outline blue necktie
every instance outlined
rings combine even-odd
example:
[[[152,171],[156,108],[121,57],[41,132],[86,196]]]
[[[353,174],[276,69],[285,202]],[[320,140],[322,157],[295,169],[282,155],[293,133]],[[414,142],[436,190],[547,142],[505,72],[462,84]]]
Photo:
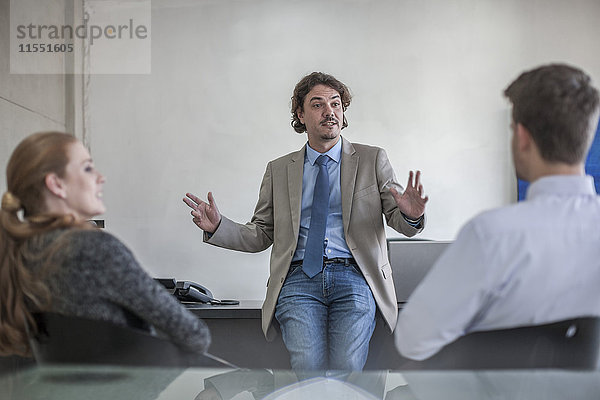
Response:
[[[310,223],[302,268],[308,277],[312,278],[322,270],[323,263],[324,243],[329,207],[329,176],[327,166],[329,159],[328,155],[320,155],[315,162],[319,165],[319,170],[315,184]]]

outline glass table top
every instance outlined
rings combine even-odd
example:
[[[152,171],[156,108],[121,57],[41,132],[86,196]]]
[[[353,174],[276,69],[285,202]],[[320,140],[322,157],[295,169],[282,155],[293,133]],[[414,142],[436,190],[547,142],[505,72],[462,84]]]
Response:
[[[191,368],[185,369],[96,366],[36,366],[0,376],[0,399],[54,400],[83,399],[135,400],[140,399],[187,399],[234,400],[269,399],[324,399],[328,400],[345,399],[442,399],[446,400],[525,399],[600,399],[600,371],[540,370],[454,371],[371,371],[348,373],[327,372],[298,382],[294,373],[290,371]]]

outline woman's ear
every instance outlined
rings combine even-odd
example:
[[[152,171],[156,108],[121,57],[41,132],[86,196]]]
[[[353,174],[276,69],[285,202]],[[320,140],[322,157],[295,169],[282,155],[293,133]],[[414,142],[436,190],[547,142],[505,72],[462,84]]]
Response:
[[[44,182],[47,188],[51,193],[58,197],[62,199],[66,199],[66,189],[62,179],[58,177],[55,173],[50,173],[45,176]]]

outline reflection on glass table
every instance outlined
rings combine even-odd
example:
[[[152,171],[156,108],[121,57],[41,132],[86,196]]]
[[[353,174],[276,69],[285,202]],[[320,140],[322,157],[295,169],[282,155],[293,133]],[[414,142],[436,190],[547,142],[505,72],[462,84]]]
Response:
[[[452,371],[373,371],[343,374],[329,373],[325,376],[297,382],[293,371],[249,370],[191,368],[185,369],[129,367],[56,366],[52,367],[34,367],[0,376],[0,399],[52,400],[77,399],[93,400],[98,399],[122,400],[153,399],[161,400],[172,399],[250,400],[257,399],[307,399],[311,400],[362,399],[408,400],[421,399],[467,400],[504,399],[561,399],[600,399],[600,371],[583,371],[550,369],[542,370]]]

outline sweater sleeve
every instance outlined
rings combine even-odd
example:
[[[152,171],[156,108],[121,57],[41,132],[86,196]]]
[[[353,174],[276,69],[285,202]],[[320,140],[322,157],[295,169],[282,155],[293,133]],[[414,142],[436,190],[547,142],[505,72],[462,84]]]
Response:
[[[174,343],[187,350],[201,353],[206,351],[210,343],[210,333],[205,323],[185,308],[169,293],[143,270],[131,252],[123,243],[113,236],[105,232],[96,230],[83,231],[74,236],[72,243],[77,249],[80,267],[84,268],[90,290],[94,290],[98,297],[124,308],[155,327],[168,336]]]

